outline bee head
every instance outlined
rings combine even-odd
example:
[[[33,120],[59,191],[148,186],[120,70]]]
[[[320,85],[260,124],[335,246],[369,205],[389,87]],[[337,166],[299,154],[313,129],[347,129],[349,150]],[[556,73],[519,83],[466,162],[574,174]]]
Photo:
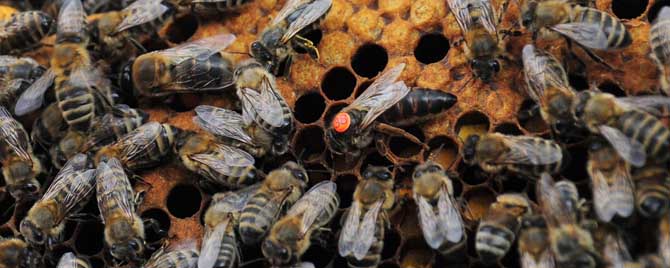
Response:
[[[462,156],[465,163],[469,164],[473,164],[476,153],[476,148],[478,143],[480,139],[480,135],[471,135],[467,137],[463,148],[463,152]]]
[[[428,161],[418,166],[416,166],[416,167],[413,174],[413,178],[415,179],[420,177],[425,174],[432,173],[437,173],[444,172],[442,166],[432,161]]]
[[[362,175],[364,179],[377,179],[382,181],[386,181],[394,179],[393,178],[391,171],[386,167],[374,166],[368,166],[365,170]]]
[[[264,240],[262,244],[261,248],[263,255],[267,258],[271,265],[278,265],[290,263],[293,255],[290,249],[280,243],[275,242],[274,239],[269,238]]]
[[[273,54],[264,44],[259,41],[253,41],[250,46],[250,52],[251,56],[259,62],[264,65],[269,69],[274,69],[276,64],[276,58]]]
[[[35,179],[31,179],[27,182],[19,186],[13,185],[7,185],[6,187],[11,196],[18,200],[26,199],[31,197],[38,196],[40,188],[40,183]]]
[[[110,248],[110,253],[114,258],[122,260],[138,260],[141,256],[144,250],[144,243],[141,239],[137,238],[133,238],[126,241],[119,242],[111,245]]]
[[[295,162],[291,161],[287,162],[282,165],[282,168],[287,170],[291,172],[292,176],[297,179],[306,183],[308,183],[309,179],[306,171],[302,166]]]
[[[33,213],[28,213],[33,217],[27,217],[22,220],[19,227],[21,233],[24,238],[29,244],[34,245],[44,245],[48,243],[53,243],[54,239],[50,238],[48,234],[45,232],[45,228],[39,227],[49,225],[49,223],[53,223],[53,219],[48,211],[45,212],[46,208],[41,208],[42,211],[36,211]]]
[[[470,66],[475,76],[477,77],[485,83],[489,83],[493,78],[500,70],[500,64],[497,59],[491,58],[479,57],[481,58],[475,58],[470,61]]]
[[[119,85],[122,90],[131,91],[129,92],[124,92],[125,94],[130,95],[137,95],[133,93],[135,90],[133,82],[133,75],[132,68],[135,61],[135,59],[132,59],[123,64],[119,73],[118,76]]]

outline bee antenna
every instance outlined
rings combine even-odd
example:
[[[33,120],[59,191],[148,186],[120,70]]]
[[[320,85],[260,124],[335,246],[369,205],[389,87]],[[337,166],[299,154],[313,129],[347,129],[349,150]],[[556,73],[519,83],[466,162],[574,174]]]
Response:
[[[238,267],[242,267],[247,266],[251,264],[252,264],[266,260],[263,258],[258,258],[248,261],[239,264]]]
[[[445,144],[443,143],[436,149],[431,151],[428,157],[429,162],[430,161],[434,161],[437,156],[437,155],[443,148]]]
[[[462,91],[469,83],[473,81],[474,77],[475,76],[471,75],[470,76],[456,92],[458,93],[462,92]]]

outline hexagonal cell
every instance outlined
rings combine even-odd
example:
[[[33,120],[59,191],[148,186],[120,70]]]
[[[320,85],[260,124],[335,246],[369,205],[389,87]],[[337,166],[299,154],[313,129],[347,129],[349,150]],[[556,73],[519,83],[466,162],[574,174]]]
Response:
[[[340,208],[347,208],[351,205],[353,198],[353,193],[357,185],[358,181],[357,177],[348,173],[347,175],[343,175],[336,177],[335,181],[337,185],[337,192],[340,198]]]
[[[589,89],[589,83],[587,79],[587,78],[580,74],[569,74],[568,76],[569,82],[572,88],[578,91],[582,91],[588,89]]]
[[[425,64],[429,64],[441,61],[447,54],[450,48],[449,41],[443,34],[439,33],[430,33],[422,36],[419,40],[419,42],[414,51],[414,55],[416,59],[420,62]]]
[[[357,87],[357,88],[355,92],[355,98],[358,98],[373,82],[374,81],[366,81],[362,83]]]
[[[145,230],[146,242],[150,243],[158,241],[164,237],[169,231],[171,226],[171,222],[169,217],[167,213],[161,209],[157,208],[151,208],[141,213],[141,218],[146,220],[150,219],[160,226],[158,226],[156,228],[151,228],[145,224]],[[161,230],[155,229],[157,228]],[[163,232],[163,234],[160,233]]]
[[[442,267],[465,268],[469,268],[469,259],[461,254],[452,258],[446,259],[448,258],[443,257],[438,254],[435,259],[435,265],[431,266],[433,267]]]
[[[310,187],[322,181],[326,180],[330,180],[331,176],[332,176],[332,172],[323,165],[318,163],[313,163],[315,164],[308,164],[304,165],[305,168],[307,172],[309,179],[309,183],[308,183]]]
[[[626,92],[617,84],[614,82],[610,81],[606,81],[606,82],[600,84],[598,87],[601,91],[612,94],[613,95],[618,97],[622,97],[626,96]]]
[[[488,187],[482,187],[472,188],[465,192],[464,197],[468,204],[468,209],[465,210],[463,214],[464,218],[471,221],[476,221],[481,219],[486,213],[491,203],[495,202],[496,197],[494,192]]]
[[[353,73],[348,69],[343,67],[335,67],[328,71],[324,76],[322,80],[321,87],[322,91],[327,98],[331,100],[340,100],[348,98],[353,92],[357,82],[355,77]]]
[[[4,224],[10,220],[14,212],[15,208],[15,200],[9,193],[5,192],[0,192],[0,225]]]
[[[181,43],[188,40],[192,36],[194,35],[197,30],[199,25],[198,21],[196,17],[190,14],[187,14],[177,18],[169,25],[167,29],[166,36],[167,40],[171,42],[176,44]]]
[[[200,208],[202,197],[200,192],[197,188],[192,185],[186,184],[182,184],[174,187],[170,192],[167,199],[167,208],[171,215],[178,218],[187,218],[192,216],[198,212]]]
[[[388,55],[386,50],[381,46],[373,43],[370,43],[360,46],[352,58],[351,65],[354,71],[360,76],[370,78],[376,77],[378,73],[384,70],[388,62]]]
[[[564,156],[563,163],[564,167],[560,174],[564,177],[572,181],[578,182],[583,180],[587,180],[589,176],[587,172],[586,166],[588,159],[588,151],[586,145],[579,145],[570,147],[567,151],[568,157]]]
[[[460,140],[465,141],[468,136],[475,134],[480,135],[488,132],[490,126],[490,122],[488,118],[484,113],[477,111],[470,111],[460,115],[456,122],[455,126],[455,130]]]
[[[407,241],[402,245],[399,254],[401,267],[430,267],[435,254],[433,250],[428,246],[423,238],[419,237],[420,238],[414,238]],[[444,265],[439,267],[445,267]]]
[[[399,157],[406,158],[410,158],[420,153],[422,149],[422,146],[413,142],[405,137],[394,136],[390,140],[388,145],[390,149],[393,154]],[[419,127],[415,126],[411,126],[403,129],[413,135],[422,142],[425,138],[422,131]]]
[[[324,137],[324,133],[321,127],[317,126],[310,126],[299,130],[296,134],[294,139],[293,146],[294,150],[298,157],[305,161],[309,161],[317,159],[322,155],[326,147]]]
[[[670,6],[670,0],[655,0],[653,5],[650,8],[647,14],[648,20],[650,22],[654,22],[657,16],[658,16],[658,12],[665,6]]]
[[[478,166],[470,166],[464,163],[458,166],[458,173],[461,175],[460,179],[465,183],[469,185],[479,185],[487,182],[490,177],[490,175],[484,171]]]
[[[384,235],[384,243],[381,255],[381,259],[384,260],[390,259],[396,255],[397,251],[401,244],[402,240],[401,235],[394,229],[386,229]]]
[[[500,188],[500,192],[523,192],[527,190],[528,183],[528,179],[523,178],[511,175],[504,176],[500,175],[495,177],[494,181],[499,184]]]
[[[325,110],[326,106],[325,100],[319,93],[315,92],[311,92],[303,95],[298,98],[295,103],[294,114],[295,118],[300,122],[306,124],[314,122],[318,120],[322,115]]]
[[[428,141],[429,151],[425,153],[427,157],[443,166],[443,168],[447,169],[451,167],[459,157],[459,149],[457,144],[454,140],[449,137],[445,136],[437,136]]]
[[[495,127],[494,132],[496,132],[508,135],[523,135],[523,133],[515,123],[502,123]]]
[[[103,249],[104,243],[103,231],[105,226],[98,222],[84,222],[79,224],[77,230],[77,234],[75,238],[74,246],[77,251],[77,253],[85,255],[95,255]]]
[[[519,111],[517,114],[517,119],[521,127],[527,131],[533,133],[541,133],[547,131],[548,127],[541,116],[538,110],[530,112],[537,104],[533,101],[528,99],[523,102]]]
[[[633,19],[643,15],[648,5],[649,1],[647,0],[613,0],[611,8],[613,12],[618,18],[623,19]]]

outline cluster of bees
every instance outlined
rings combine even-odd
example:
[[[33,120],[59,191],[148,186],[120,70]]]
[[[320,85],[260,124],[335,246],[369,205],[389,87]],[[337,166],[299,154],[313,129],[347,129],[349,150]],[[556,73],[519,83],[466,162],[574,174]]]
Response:
[[[314,241],[323,243],[340,203],[335,182],[323,181],[308,189],[309,177],[300,162],[289,161],[266,174],[255,165],[257,159],[272,159],[291,152],[289,141],[296,130],[291,109],[277,88],[276,79],[287,72],[298,47],[317,60],[320,53],[305,34],[317,28],[332,6],[332,0],[289,0],[249,48],[250,59],[235,64],[223,50],[236,40],[233,34],[220,34],[162,50],[146,51],[139,39],[156,36],[156,30],[182,12],[205,14],[230,11],[249,2],[244,0],[100,1],[63,0],[45,4],[44,11],[19,11],[0,25],[2,93],[0,113],[0,157],[7,190],[18,202],[38,198],[19,225],[21,236],[0,240],[0,267],[42,267],[53,247],[63,242],[65,220],[76,216],[94,195],[104,227],[105,249],[116,263],[148,268],[243,267],[239,244],[261,247],[265,262],[273,267],[314,267],[300,259]],[[551,128],[552,139],[494,133],[468,136],[462,151],[463,161],[490,173],[509,172],[537,182],[538,205],[519,192],[499,195],[477,227],[474,247],[483,264],[496,263],[511,251],[516,240],[522,267],[669,267],[670,259],[670,131],[658,118],[670,105],[670,99],[663,96],[617,97],[594,88],[579,92],[572,90],[562,63],[550,53],[529,43],[521,51],[526,94],[537,103],[536,110]],[[389,152],[379,136],[401,136],[423,146],[421,140],[401,129],[446,112],[458,101],[455,94],[408,86],[400,79],[406,64],[398,64],[384,70],[362,94],[327,121],[326,140],[331,152],[354,160],[373,143],[380,152]],[[134,172],[158,166],[170,155],[176,155],[182,166],[196,174],[199,186],[216,192],[204,217],[205,233],[200,247],[194,241],[166,244],[148,257],[145,228],[157,228],[157,223],[140,217],[136,210],[144,195],[131,187]],[[589,1],[575,3],[564,0],[521,0],[521,26],[536,39],[564,38],[582,49],[598,63],[613,68],[591,51],[613,51],[631,45],[631,35],[617,18],[589,6]],[[353,193],[353,202],[342,217],[336,251],[352,267],[378,267],[390,213],[397,204],[394,177],[389,167],[367,166]],[[454,196],[453,180],[458,176],[430,158],[413,169],[413,198],[425,243],[445,257],[465,248],[467,237],[461,212],[468,208]],[[462,31],[464,48],[473,76],[486,83],[494,82],[501,65],[498,60],[510,60],[503,41],[521,31],[497,30],[508,2],[496,13],[490,0],[446,0]],[[151,121],[145,112],[122,103],[129,90],[139,96],[158,97],[182,93],[219,92],[233,89],[239,104],[236,110],[204,105],[196,107],[193,121],[202,131],[194,132]],[[613,220],[631,217],[637,211],[638,216],[660,220],[657,253],[632,258],[622,233],[613,228],[596,241],[597,225],[616,226]],[[564,141],[584,140],[589,144],[587,168],[594,197],[590,203],[580,198],[576,186],[569,180],[555,181],[553,177],[566,165],[568,155],[563,146]],[[661,92],[670,93],[670,8],[662,8],[650,31],[651,56],[659,66]],[[16,56],[42,45],[41,40],[55,31],[56,38],[48,69],[30,58]],[[91,267],[86,259],[67,252],[55,264],[60,268]],[[49,172],[46,163],[35,153],[44,149],[51,165],[59,170],[49,185],[41,185],[37,177]],[[29,135],[16,118],[43,108]],[[92,22],[87,22],[87,12],[105,12]],[[403,162],[389,156],[395,166]]]

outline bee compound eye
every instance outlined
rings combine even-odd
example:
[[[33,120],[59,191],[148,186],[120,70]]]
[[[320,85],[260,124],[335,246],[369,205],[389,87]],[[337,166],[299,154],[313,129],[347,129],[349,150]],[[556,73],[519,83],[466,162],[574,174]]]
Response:
[[[334,118],[332,124],[333,129],[338,133],[342,133],[346,132],[349,128],[351,123],[351,119],[348,113],[338,113]]]

